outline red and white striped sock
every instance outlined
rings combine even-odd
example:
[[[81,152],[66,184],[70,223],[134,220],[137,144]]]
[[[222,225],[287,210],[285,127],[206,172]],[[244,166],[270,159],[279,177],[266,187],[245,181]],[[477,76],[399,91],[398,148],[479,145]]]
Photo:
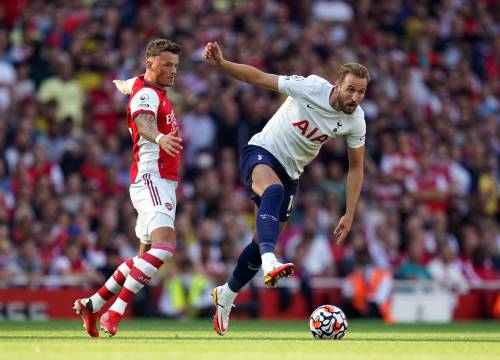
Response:
[[[154,244],[150,250],[142,255],[138,258],[126,279],[122,289],[119,294],[117,299],[109,309],[123,315],[128,304],[136,293],[140,291],[150,280],[154,276],[158,269],[167,259],[171,257],[175,251],[175,247],[170,244],[161,243],[163,244]]]
[[[113,274],[99,290],[95,294],[90,297],[92,304],[92,311],[95,312],[99,311],[105,303],[109,300],[117,293],[121,290],[124,283],[129,273],[138,257],[134,257],[127,260],[118,266],[118,267]]]

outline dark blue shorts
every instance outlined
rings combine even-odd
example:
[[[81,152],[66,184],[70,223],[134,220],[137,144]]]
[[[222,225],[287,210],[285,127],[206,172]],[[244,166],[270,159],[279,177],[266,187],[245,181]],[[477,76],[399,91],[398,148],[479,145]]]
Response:
[[[285,222],[289,219],[293,206],[294,199],[298,188],[298,181],[291,179],[282,165],[270,152],[261,147],[253,145],[247,145],[240,151],[240,169],[246,186],[250,194],[250,199],[254,201],[258,207],[260,206],[261,198],[252,191],[252,183],[251,174],[254,167],[258,164],[265,164],[273,169],[280,179],[284,187],[284,200],[280,210],[279,218],[281,222]]]

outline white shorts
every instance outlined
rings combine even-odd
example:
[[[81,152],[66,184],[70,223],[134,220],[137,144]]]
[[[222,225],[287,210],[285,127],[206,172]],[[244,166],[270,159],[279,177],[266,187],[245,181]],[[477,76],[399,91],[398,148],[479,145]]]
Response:
[[[131,184],[129,190],[132,203],[138,214],[136,228],[135,227],[136,234],[142,243],[147,244],[151,244],[151,233],[156,229],[162,227],[167,227],[174,228],[176,205],[176,195],[177,181],[155,177],[149,174],[144,174],[133,184]]]

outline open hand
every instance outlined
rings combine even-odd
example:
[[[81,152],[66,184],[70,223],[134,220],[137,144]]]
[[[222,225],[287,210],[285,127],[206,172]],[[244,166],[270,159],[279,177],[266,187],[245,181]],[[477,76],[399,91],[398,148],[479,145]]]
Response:
[[[175,156],[184,148],[181,144],[182,140],[182,138],[178,137],[178,129],[177,127],[174,131],[161,137],[158,144],[162,150],[163,150],[168,154],[171,156]]]
[[[113,80],[113,82],[118,90],[119,91],[123,94],[126,95],[130,95],[132,90],[132,87],[137,77],[133,77],[133,78],[125,80]]]

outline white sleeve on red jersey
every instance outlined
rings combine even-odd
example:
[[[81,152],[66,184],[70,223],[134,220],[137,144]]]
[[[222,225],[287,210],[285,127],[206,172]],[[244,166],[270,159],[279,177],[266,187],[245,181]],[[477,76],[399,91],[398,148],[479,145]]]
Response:
[[[130,109],[132,120],[138,113],[150,113],[156,118],[160,102],[159,96],[152,88],[144,87],[137,92],[132,98],[130,102]]]

